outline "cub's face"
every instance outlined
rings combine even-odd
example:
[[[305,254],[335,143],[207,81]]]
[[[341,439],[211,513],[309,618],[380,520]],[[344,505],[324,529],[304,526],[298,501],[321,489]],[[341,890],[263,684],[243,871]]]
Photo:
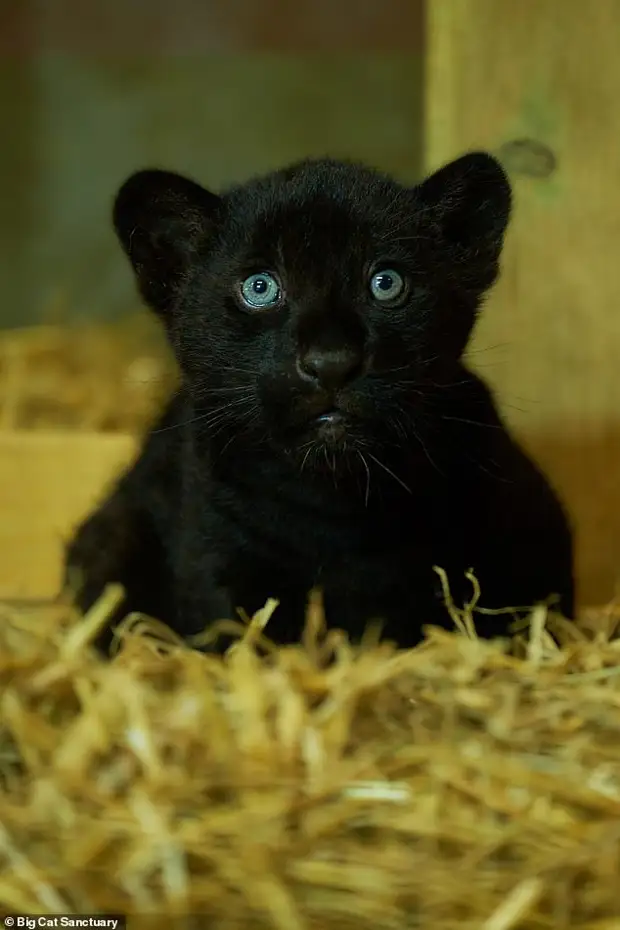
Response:
[[[438,385],[456,377],[481,296],[494,281],[510,206],[509,186],[498,164],[487,155],[470,155],[446,167],[419,186],[409,189],[359,166],[327,161],[307,162],[254,181],[218,197],[187,180],[165,172],[140,172],[120,190],[115,209],[116,230],[133,264],[144,298],[163,318],[205,432],[218,439],[269,443],[310,468],[383,447],[418,439]]]

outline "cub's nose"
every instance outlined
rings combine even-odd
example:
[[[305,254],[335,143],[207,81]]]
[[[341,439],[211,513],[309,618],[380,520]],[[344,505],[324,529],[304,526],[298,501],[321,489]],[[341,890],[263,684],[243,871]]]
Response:
[[[322,387],[329,390],[336,390],[357,377],[361,374],[364,362],[363,354],[359,349],[351,348],[325,349],[314,347],[299,356],[297,362],[298,370],[302,377],[315,381]]]

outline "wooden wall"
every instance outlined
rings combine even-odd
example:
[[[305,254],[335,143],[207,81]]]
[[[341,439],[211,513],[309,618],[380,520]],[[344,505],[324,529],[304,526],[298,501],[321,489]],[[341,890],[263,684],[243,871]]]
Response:
[[[30,0],[34,5],[39,35],[48,47],[78,55],[129,53],[132,57],[156,52],[170,54],[262,52],[387,52],[417,53],[422,37],[420,28],[423,0],[316,0],[311,3],[296,3],[289,0],[174,0],[87,0]],[[2,0],[17,5],[24,0]]]
[[[503,277],[485,311],[472,352],[472,361],[499,391],[508,418],[541,461],[568,502],[577,527],[580,586],[583,601],[602,601],[613,594],[620,579],[620,108],[620,1],[598,0],[587,6],[580,0],[429,0],[426,90],[426,162],[428,169],[468,149],[482,147],[501,152],[515,184],[516,210],[505,253]]]
[[[196,175],[204,184],[220,187],[305,156],[326,154],[359,158],[411,181],[419,176],[421,143],[423,0],[320,0],[302,5],[281,0],[27,0],[0,0],[0,110],[12,144],[0,147],[0,239],[5,260],[0,263],[0,328],[35,322],[60,308],[68,318],[113,319],[137,309],[135,286],[109,224],[112,194],[130,173],[148,163]]]

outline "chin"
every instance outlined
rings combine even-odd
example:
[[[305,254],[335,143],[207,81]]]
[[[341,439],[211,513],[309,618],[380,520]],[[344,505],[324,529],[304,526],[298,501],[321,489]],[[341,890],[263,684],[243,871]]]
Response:
[[[297,436],[293,446],[289,446],[288,451],[302,472],[328,472],[332,474],[343,471],[351,471],[352,465],[360,460],[359,451],[367,445],[360,436],[359,431],[345,414],[336,411],[323,414],[314,419]]]

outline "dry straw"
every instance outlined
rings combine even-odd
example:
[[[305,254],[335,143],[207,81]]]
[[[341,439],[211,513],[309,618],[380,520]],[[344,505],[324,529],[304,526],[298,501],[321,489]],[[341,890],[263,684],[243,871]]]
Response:
[[[400,653],[371,635],[356,649],[335,631],[325,636],[319,600],[312,603],[302,645],[257,650],[268,634],[272,602],[256,616],[224,658],[209,656],[177,641],[165,628],[144,618],[128,617],[112,662],[103,662],[88,645],[122,595],[113,586],[84,619],[66,607],[6,610],[0,620],[0,681],[1,687],[0,908],[24,912],[125,912],[168,928],[173,916],[193,915],[202,927],[296,930],[429,927],[486,930],[561,928],[619,930],[620,918],[620,640],[611,638],[620,618],[617,606],[585,616],[577,629],[535,610],[528,634],[488,643],[466,633],[431,630],[418,648]],[[552,624],[560,646],[548,634]]]
[[[124,912],[135,917],[130,926],[334,930],[433,928],[467,930],[620,930],[620,638],[620,604],[584,613],[578,625],[568,625],[539,607],[512,641],[480,642],[475,635],[475,611],[453,612],[455,632],[431,630],[419,648],[399,653],[372,633],[355,649],[338,632],[324,633],[320,600],[312,601],[302,644],[278,649],[268,644],[271,603],[253,619],[224,658],[198,652],[147,618],[129,617],[120,631],[114,659],[104,662],[89,645],[123,594],[112,586],[85,618],[66,605],[0,608],[0,910],[23,912]],[[65,379],[67,422],[80,425],[80,376]],[[4,354],[5,402],[21,354]],[[14,394],[10,425],[29,425],[21,398]],[[137,423],[145,407],[133,407]]]
[[[148,318],[136,316],[121,326],[101,324],[44,325],[5,332],[0,338],[0,430],[69,430],[113,432],[132,432],[143,429],[175,382],[175,371],[169,354]]]

